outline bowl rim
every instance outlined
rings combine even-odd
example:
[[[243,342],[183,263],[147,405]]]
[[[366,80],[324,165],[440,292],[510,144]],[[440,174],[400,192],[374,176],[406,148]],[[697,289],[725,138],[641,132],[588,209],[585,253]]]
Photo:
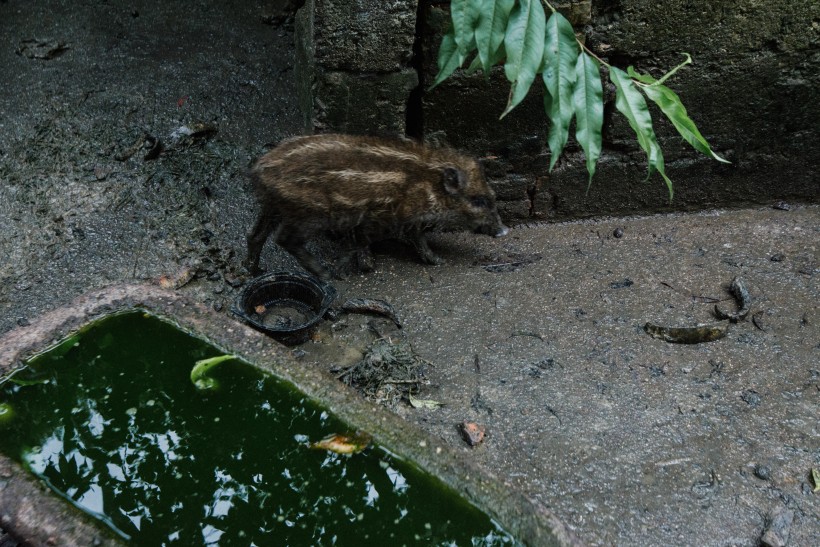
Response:
[[[242,290],[234,302],[231,311],[244,322],[265,333],[273,335],[291,335],[305,332],[319,322],[325,314],[335,298],[337,293],[336,289],[328,283],[306,273],[287,271],[278,271],[261,275],[249,281]],[[314,316],[304,322],[294,326],[280,328],[267,326],[252,318],[246,307],[248,296],[261,287],[278,283],[295,283],[320,296],[321,300],[318,309],[306,302],[294,299],[308,305]]]

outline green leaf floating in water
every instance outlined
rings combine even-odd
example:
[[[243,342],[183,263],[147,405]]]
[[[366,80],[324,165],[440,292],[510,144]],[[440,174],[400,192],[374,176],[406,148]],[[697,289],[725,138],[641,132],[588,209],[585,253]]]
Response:
[[[192,382],[199,391],[213,391],[219,389],[220,386],[218,381],[208,376],[207,375],[210,369],[227,360],[235,359],[236,355],[226,354],[197,361],[191,372],[190,378]]]
[[[0,403],[0,428],[4,427],[11,423],[15,416],[15,412],[12,406],[8,403]]]

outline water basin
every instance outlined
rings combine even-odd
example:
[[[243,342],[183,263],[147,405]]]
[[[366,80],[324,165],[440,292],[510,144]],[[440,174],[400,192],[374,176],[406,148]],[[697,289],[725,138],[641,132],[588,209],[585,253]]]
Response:
[[[0,430],[1,449],[46,483],[53,492],[97,519],[123,539],[139,545],[383,545],[386,540],[397,545],[511,545],[515,541],[485,514],[433,477],[376,444],[359,454],[347,455],[311,448],[310,444],[334,433],[351,433],[350,427],[288,384],[236,358],[224,361],[207,373],[219,384],[216,390],[201,391],[190,381],[193,363],[225,352],[144,311],[131,311],[100,319],[31,360],[0,384],[0,399],[15,412]]]

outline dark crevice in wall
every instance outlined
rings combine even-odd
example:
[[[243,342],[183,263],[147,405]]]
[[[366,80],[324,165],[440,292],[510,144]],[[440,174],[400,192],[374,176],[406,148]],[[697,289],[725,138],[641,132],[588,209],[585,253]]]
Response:
[[[416,71],[418,78],[418,86],[410,92],[407,103],[406,110],[405,131],[407,136],[420,141],[424,138],[424,130],[423,100],[426,86],[424,74],[424,56],[423,39],[426,29],[427,0],[419,0],[417,6],[415,33],[413,48],[413,55],[409,65]]]

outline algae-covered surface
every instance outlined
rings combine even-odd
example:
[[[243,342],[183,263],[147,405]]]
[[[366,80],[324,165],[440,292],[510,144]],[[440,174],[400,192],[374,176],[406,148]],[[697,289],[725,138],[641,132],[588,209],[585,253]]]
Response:
[[[3,452],[19,461],[59,495],[107,525],[122,538],[143,545],[265,544],[271,541],[286,544],[383,545],[385,541],[401,543],[505,545],[514,542],[484,514],[430,476],[351,431],[349,426],[286,384],[232,357],[207,372],[213,386],[203,390],[191,380],[193,363],[219,354],[218,349],[156,318],[138,311],[106,318],[86,328],[34,359],[0,386],[0,397],[16,414],[0,428]],[[325,449],[321,439],[337,438],[335,450]],[[358,445],[344,440],[362,438]]]
[[[447,262],[438,268],[422,265],[401,245],[378,248],[375,272],[335,282],[340,298],[376,298],[388,301],[401,319],[401,330],[384,318],[348,313],[323,323],[312,340],[292,351],[300,363],[332,376],[362,360],[366,348],[381,337],[406,338],[419,358],[430,363],[415,398],[444,404],[435,408],[414,408],[402,399],[393,411],[505,483],[506,487],[548,507],[587,544],[756,544],[773,526],[794,545],[820,544],[820,503],[811,472],[820,466],[820,310],[819,265],[820,208],[788,202],[772,208],[514,227],[505,239],[451,233],[431,238],[431,245]],[[293,81],[292,32],[269,24],[260,7],[247,3],[37,3],[0,1],[0,62],[6,76],[0,95],[0,331],[19,338],[43,315],[89,290],[120,281],[155,282],[224,313],[226,326],[235,320],[226,312],[248,278],[242,267],[245,235],[256,212],[243,169],[272,143],[300,131]],[[712,343],[676,345],[648,336],[644,324],[686,327],[715,322],[714,307],[737,309],[729,287],[736,276],[742,278],[752,298],[750,314]],[[291,256],[268,244],[261,261],[269,269],[299,268]],[[485,427],[484,441],[471,449],[458,429],[466,421]],[[318,245],[322,258],[333,258],[332,247]]]

